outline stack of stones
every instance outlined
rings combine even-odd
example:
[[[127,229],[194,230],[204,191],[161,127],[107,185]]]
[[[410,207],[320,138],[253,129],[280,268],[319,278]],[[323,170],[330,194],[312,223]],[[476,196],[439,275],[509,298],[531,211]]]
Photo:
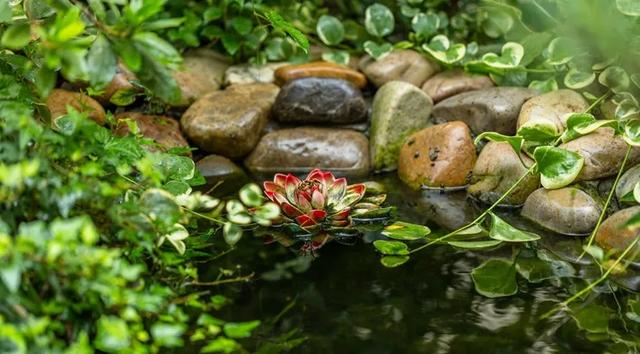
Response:
[[[555,125],[559,132],[565,130],[567,114],[585,111],[588,105],[580,94],[569,90],[560,90],[544,94],[522,87],[496,87],[488,77],[455,70],[439,72],[439,66],[413,50],[397,50],[378,60],[367,57],[348,67],[319,61],[305,64],[272,63],[259,68],[245,64],[231,66],[227,59],[211,51],[201,49],[185,54],[183,69],[173,74],[184,95],[173,109],[182,112],[179,119],[117,109],[116,134],[129,133],[125,119],[136,121],[141,133],[157,142],[156,149],[195,146],[194,158],[209,187],[223,180],[236,185],[249,181],[239,161],[255,176],[283,172],[305,173],[314,168],[323,168],[345,176],[366,176],[373,172],[396,171],[401,180],[411,188],[466,189],[471,198],[487,204],[495,202],[534,162],[526,155],[518,156],[507,143],[489,142],[478,152],[472,138],[488,130],[512,136],[526,122],[544,121]],[[503,206],[520,207],[522,216],[553,232],[569,235],[585,235],[593,230],[603,205],[597,191],[600,182],[616,174],[626,150],[625,142],[609,128],[600,128],[595,132],[562,145],[566,149],[584,155],[585,165],[574,185],[555,190],[545,190],[536,175],[530,175],[502,202]],[[102,105],[125,92],[136,91],[133,74],[121,66],[114,80],[97,100],[80,93],[64,89],[55,89],[47,101],[53,122],[65,113],[68,106],[87,112],[90,118],[103,125],[107,119]],[[607,249],[616,249],[633,237],[616,231],[616,227],[632,216],[635,208],[613,214],[601,229],[596,240]],[[626,173],[616,193],[621,201],[640,179],[639,165]],[[629,166],[640,163],[640,150],[633,149]]]

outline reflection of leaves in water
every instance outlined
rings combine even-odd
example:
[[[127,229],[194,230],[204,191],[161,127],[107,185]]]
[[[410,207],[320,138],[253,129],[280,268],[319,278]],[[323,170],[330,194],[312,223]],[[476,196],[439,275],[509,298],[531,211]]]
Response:
[[[276,263],[274,269],[270,271],[263,273],[262,276],[263,279],[269,281],[277,281],[285,279],[291,279],[294,275],[306,272],[309,268],[314,257],[308,256],[300,256],[293,259],[283,262]]]

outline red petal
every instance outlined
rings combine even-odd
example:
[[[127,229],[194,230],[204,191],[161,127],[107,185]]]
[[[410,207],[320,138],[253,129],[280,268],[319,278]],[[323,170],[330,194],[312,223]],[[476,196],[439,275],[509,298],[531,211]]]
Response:
[[[305,194],[309,194],[307,193],[301,193],[297,192],[299,193],[295,193],[295,201],[296,207],[297,207],[304,212],[311,210],[311,204],[310,200],[305,197]]]
[[[325,198],[321,191],[317,190],[314,190],[314,191],[311,198],[311,203],[314,209],[323,209],[324,207],[325,202]]]
[[[327,216],[327,212],[323,210],[313,210],[307,215],[310,215],[313,219],[317,221],[321,221]]]
[[[346,219],[349,215],[351,210],[349,209],[351,208],[346,208],[330,216],[331,219],[334,220],[341,220]]]
[[[302,212],[290,204],[285,202],[280,205],[280,207],[284,214],[291,218],[294,218],[304,213],[302,213]]]
[[[283,174],[277,173],[279,174],[275,174],[274,179],[274,183],[283,187],[284,187],[287,176]]]
[[[355,184],[347,187],[347,192],[354,193],[362,196],[363,195],[364,195],[366,190],[366,186],[363,184]]]
[[[319,169],[315,169],[311,171],[305,179],[309,181],[314,180],[322,181],[323,172]]]
[[[290,174],[286,176],[285,186],[286,195],[289,200],[289,201],[293,202],[295,201],[295,197],[294,193],[298,186],[301,182],[301,180],[295,176],[291,174]]]
[[[327,195],[328,196],[327,205],[331,205],[336,204],[343,198],[346,191],[347,182],[345,178],[340,178],[335,180],[335,182],[329,188]]]
[[[297,217],[296,216],[296,221],[301,227],[305,227],[312,226],[317,224],[310,216],[306,215],[301,215]]]
[[[265,181],[263,184],[263,189],[266,191],[275,192],[284,190],[282,186],[276,183],[269,181]]]

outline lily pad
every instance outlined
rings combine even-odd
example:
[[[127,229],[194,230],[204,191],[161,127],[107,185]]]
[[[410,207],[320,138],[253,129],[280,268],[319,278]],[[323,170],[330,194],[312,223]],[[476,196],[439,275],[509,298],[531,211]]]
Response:
[[[509,296],[516,294],[518,290],[516,279],[516,267],[512,262],[502,259],[490,259],[485,262],[473,270],[471,274],[475,287],[476,291],[482,295],[488,297],[493,298]]]
[[[397,267],[407,262],[410,258],[409,256],[385,256],[380,259],[381,264],[386,267],[388,268],[392,268]]]
[[[387,237],[398,240],[415,240],[422,239],[429,234],[430,234],[431,230],[426,226],[414,224],[403,222],[396,222],[386,227],[382,234]]]
[[[407,245],[401,242],[397,241],[377,240],[373,242],[374,246],[377,250],[383,254],[387,255],[400,256],[405,256],[409,254],[409,250]]]

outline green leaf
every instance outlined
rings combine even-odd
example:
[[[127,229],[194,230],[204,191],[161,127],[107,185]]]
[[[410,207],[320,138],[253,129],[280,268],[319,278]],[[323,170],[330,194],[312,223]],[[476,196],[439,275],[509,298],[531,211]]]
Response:
[[[116,52],[124,62],[127,67],[131,70],[135,72],[139,71],[142,65],[142,56],[140,52],[130,41],[124,40],[117,40],[113,42],[113,46]]]
[[[95,347],[100,350],[106,352],[117,352],[124,351],[130,348],[131,339],[127,323],[123,320],[114,316],[107,316],[103,315],[98,321],[97,326],[97,334],[94,343]]]
[[[640,120],[635,119],[629,121],[625,123],[624,127],[624,131],[623,138],[627,144],[634,146],[640,146]]]
[[[253,183],[243,186],[239,192],[240,200],[247,206],[251,207],[255,207],[259,206],[263,203],[262,190],[257,184]]]
[[[29,43],[31,37],[30,32],[30,28],[29,23],[25,22],[26,23],[18,23],[10,25],[3,33],[0,41],[0,45],[7,48],[17,50],[21,49]]]
[[[525,141],[543,143],[547,143],[552,141],[556,139],[559,133],[558,129],[554,123],[546,120],[534,120],[536,119],[525,122],[518,130],[517,135],[522,137]]]
[[[239,34],[244,36],[249,34],[253,28],[253,24],[251,19],[246,17],[233,17],[229,22],[232,28]]]
[[[421,47],[437,60],[447,64],[452,64],[461,60],[464,58],[466,51],[466,47],[460,43],[452,45],[447,37],[443,35],[437,35],[430,40],[429,45],[425,44]]]
[[[22,270],[19,262],[14,261],[9,264],[5,264],[0,271],[0,278],[6,287],[11,293],[15,293],[20,287],[21,282]]]
[[[494,214],[490,213],[492,221],[492,224],[489,235],[492,239],[497,240],[508,242],[527,242],[534,241],[540,239],[540,236],[533,233],[520,230],[512,226]]]
[[[392,268],[397,267],[407,262],[410,258],[409,256],[385,256],[380,259],[381,264],[386,267],[388,268]]]
[[[343,65],[348,65],[348,64],[350,60],[350,56],[348,52],[346,51],[331,51],[333,52],[328,52],[322,53],[322,59],[326,61],[335,63]]]
[[[551,65],[560,65],[568,63],[575,55],[579,54],[579,51],[573,39],[566,37],[558,37],[553,40],[549,43],[548,50],[549,57],[548,60]]]
[[[10,5],[8,0],[0,0],[0,24],[3,23],[8,23],[11,21],[12,17],[12,9]]]
[[[598,77],[598,81],[603,85],[609,88],[615,92],[619,92],[624,90],[628,88],[630,84],[630,79],[628,74],[622,67],[618,66],[610,66],[600,73]]]
[[[58,12],[52,29],[50,39],[62,43],[67,42],[83,33],[86,26],[80,16],[80,7],[72,7],[67,11],[62,13]]]
[[[484,132],[477,136],[474,142],[476,146],[483,140],[485,139],[496,142],[505,142],[509,143],[516,153],[520,153],[524,142],[524,139],[520,136],[507,136],[499,133],[491,132]]]
[[[482,57],[482,61],[487,65],[494,68],[501,69],[508,69],[517,67],[520,63],[523,57],[524,53],[524,48],[519,43],[511,42],[507,42],[502,48],[500,57],[494,53],[487,53]]]
[[[499,240],[481,240],[477,241],[448,241],[447,244],[457,248],[468,249],[473,250],[494,247],[501,244],[503,242]]]
[[[184,254],[186,250],[186,246],[183,240],[189,237],[189,233],[183,225],[176,223],[174,226],[174,230],[168,234],[164,236],[174,247],[180,255]]]
[[[611,310],[607,307],[606,307],[592,303],[582,306],[573,306],[571,309],[571,314],[579,328],[591,333],[607,333],[609,328],[609,321]]]
[[[504,35],[511,30],[515,22],[513,17],[506,12],[498,9],[492,8],[487,8],[487,15],[485,19],[482,23],[482,28],[486,35],[492,38],[498,38]]]
[[[214,20],[216,20],[222,17],[223,13],[223,12],[220,6],[214,5],[212,6],[207,8],[204,13],[203,16],[205,23],[208,23]]]
[[[368,33],[379,38],[383,37],[393,32],[395,24],[393,13],[384,5],[376,3],[368,7],[365,12],[365,27]]]
[[[591,72],[582,72],[575,68],[571,68],[567,73],[564,78],[564,83],[566,87],[573,89],[580,89],[585,87],[589,85],[594,81],[596,77],[595,73]]]
[[[515,266],[512,262],[501,259],[489,259],[478,267],[472,270],[471,275],[477,292],[486,297],[494,298],[514,295],[519,290],[516,281],[516,271]]]
[[[557,81],[552,77],[545,80],[532,80],[529,85],[528,87],[532,89],[536,90],[541,93],[545,93],[554,91],[558,90],[559,87]]]
[[[160,346],[167,347],[178,347],[183,345],[183,341],[181,337],[186,329],[186,325],[182,323],[170,323],[156,322],[151,327],[151,333],[154,339],[154,343]]]
[[[288,34],[305,53],[308,52],[309,47],[309,43],[305,35],[291,24],[282,18],[283,17],[273,10],[269,10],[264,13],[264,15],[274,28],[281,30]]]
[[[425,14],[423,13],[419,13],[412,18],[411,24],[413,31],[418,35],[427,38],[436,33],[440,24],[440,19],[437,15],[433,13],[429,13]]]
[[[243,231],[241,227],[231,222],[226,222],[223,227],[223,236],[227,244],[231,246],[235,245],[241,238],[243,234]]]
[[[393,48],[391,44],[387,42],[381,43],[383,44],[378,44],[372,41],[366,41],[363,45],[364,51],[377,60],[380,59],[391,52]]]
[[[396,241],[381,240],[377,240],[373,242],[374,246],[377,250],[383,254],[387,255],[400,256],[404,256],[409,254],[409,250],[407,245],[402,242]]]
[[[636,0],[616,0],[616,5],[618,10],[621,12],[626,15],[633,16],[640,16],[640,3]]]
[[[340,20],[333,16],[325,15],[320,17],[316,26],[316,30],[318,35],[323,42],[328,45],[335,45],[340,43],[344,38],[345,32],[344,27],[340,21]]]
[[[570,184],[574,181],[579,174],[584,164],[584,160],[582,156],[577,153],[560,148],[548,146],[540,146],[535,149],[534,154],[534,158],[538,165],[538,169],[541,175],[541,184],[547,189],[554,189],[561,188]]]
[[[87,61],[89,72],[90,84],[95,87],[101,88],[105,86],[111,81],[115,74],[117,61],[116,56],[112,49],[109,41],[104,36],[100,34],[96,38],[88,53]]]
[[[400,240],[415,240],[422,239],[428,235],[432,231],[426,226],[414,224],[398,221],[386,227],[382,233],[385,236],[393,239]]]
[[[251,332],[262,323],[258,320],[248,322],[230,323],[226,323],[223,328],[224,332],[227,337],[234,338],[247,338],[251,336]]]

